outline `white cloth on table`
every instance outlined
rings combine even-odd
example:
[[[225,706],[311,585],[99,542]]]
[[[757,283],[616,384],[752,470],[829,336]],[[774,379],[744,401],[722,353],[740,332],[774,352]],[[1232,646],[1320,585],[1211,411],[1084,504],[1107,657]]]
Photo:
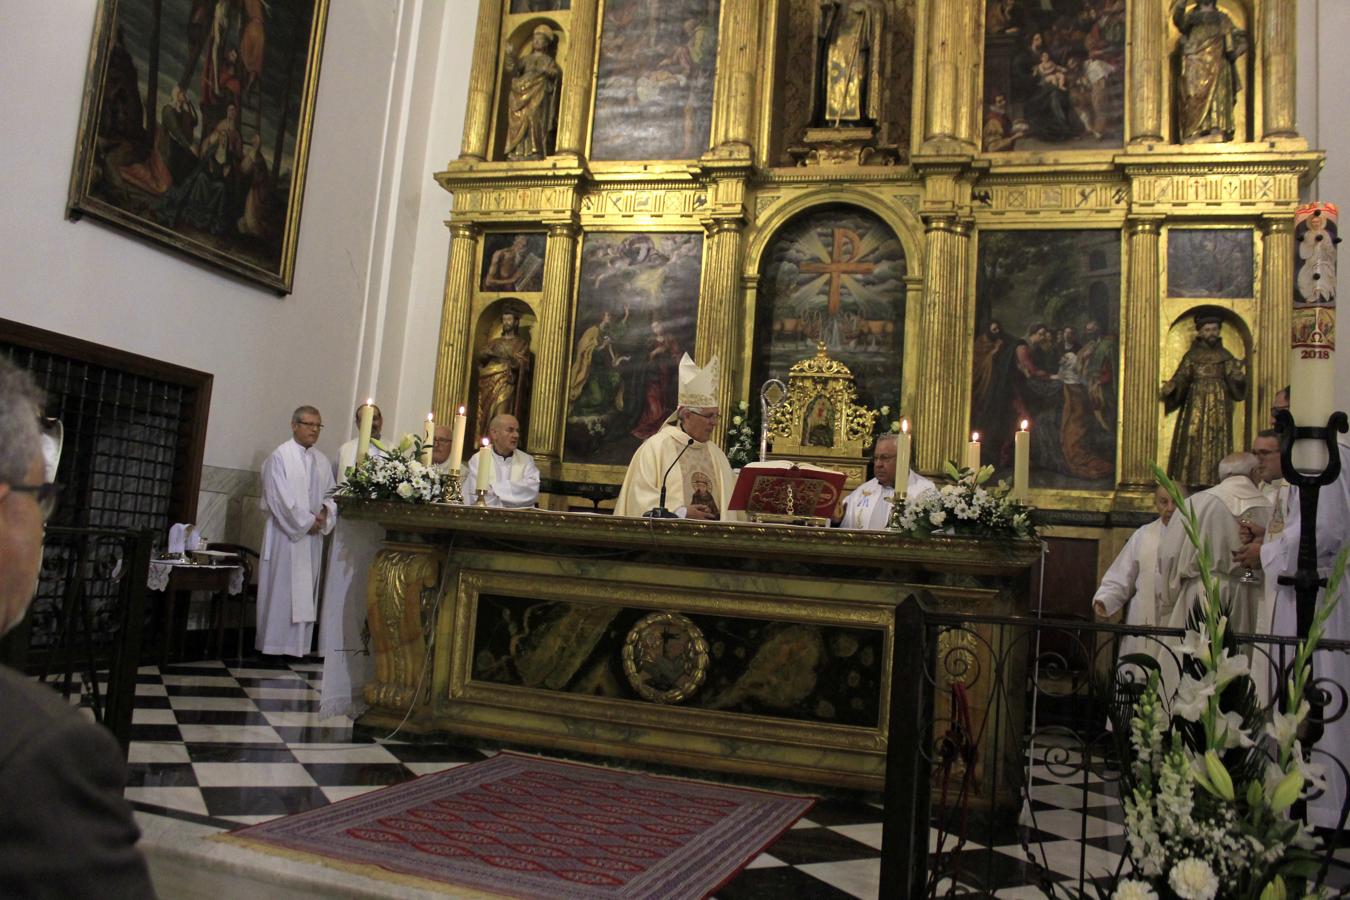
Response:
[[[866,530],[884,530],[888,525],[893,505],[894,487],[882,486],[875,477],[855,488],[844,500],[844,513],[839,527]],[[907,481],[906,498],[917,499],[922,493],[937,490],[933,482],[911,470]]]
[[[237,595],[242,592],[244,585],[244,569],[242,565],[220,566],[209,565],[205,566],[184,562],[152,561],[149,566],[147,577],[147,586],[150,590],[163,591],[167,589],[170,577],[174,569],[180,567],[188,567],[200,570],[231,569],[230,579],[227,589],[228,595]]]
[[[516,449],[509,458],[500,456],[491,447],[486,450],[493,462],[493,477],[485,498],[488,506],[502,508],[530,508],[537,503],[540,486],[540,474],[532,455]],[[476,499],[478,463],[482,453],[472,454],[465,470],[461,492],[465,503],[473,503]]]
[[[363,644],[362,629],[367,620],[366,590],[369,572],[384,534],[377,522],[351,520],[339,517],[334,527],[325,578],[319,639],[320,652],[324,658],[319,711],[321,719],[343,714],[355,718],[365,709],[363,692],[373,670],[373,663]],[[356,438],[340,447],[334,475],[338,483],[345,481],[346,470],[355,464]],[[369,456],[383,455],[383,451],[372,443]]]
[[[724,452],[712,442],[690,444],[691,438],[676,424],[666,424],[638,448],[629,464],[614,510],[615,515],[639,517],[659,504],[663,477],[678,457],[679,461],[666,480],[666,508],[683,517],[695,490],[695,482],[705,480],[710,484],[709,491],[723,521],[744,521],[744,511],[728,511],[728,505],[736,482]]]
[[[265,654],[303,656],[308,652],[314,629],[323,536],[309,533],[321,508],[329,510],[322,534],[331,532],[336,522],[336,506],[329,496],[334,486],[331,464],[321,452],[290,440],[277,447],[264,463],[261,474],[263,501],[269,513],[264,532],[258,586],[258,623],[256,649]]]
[[[1293,586],[1278,585],[1278,576],[1293,576],[1297,570],[1297,560],[1302,528],[1299,489],[1291,486],[1284,529],[1262,545],[1261,558],[1265,579],[1276,584],[1274,634],[1289,636],[1297,635],[1297,609]],[[1350,712],[1325,725],[1325,730],[1312,755],[1312,762],[1324,764],[1328,785],[1323,795],[1309,803],[1308,819],[1311,824],[1324,827],[1336,827],[1347,793],[1346,778],[1335,761],[1350,759]],[[1320,491],[1316,524],[1318,569],[1321,576],[1327,576],[1337,554],[1350,540],[1350,448],[1340,444],[1341,473],[1338,479]],[[1350,687],[1350,655],[1342,652],[1318,652],[1313,657],[1313,675],[1315,679],[1328,679],[1341,689]],[[1350,640],[1350,582],[1343,581],[1339,592],[1339,602],[1326,621],[1324,637],[1329,640]],[[1334,713],[1340,704],[1340,691],[1334,686],[1330,691],[1333,699],[1327,713]],[[1319,590],[1317,602],[1319,609],[1326,600],[1324,590]],[[1286,665],[1292,657],[1292,650],[1286,652]]]

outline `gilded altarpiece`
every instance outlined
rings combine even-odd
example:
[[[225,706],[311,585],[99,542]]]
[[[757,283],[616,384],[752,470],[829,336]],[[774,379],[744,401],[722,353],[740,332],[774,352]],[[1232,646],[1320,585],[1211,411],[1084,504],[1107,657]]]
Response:
[[[539,291],[517,294],[533,313],[530,423],[524,442],[545,473],[544,506],[592,508],[580,492],[619,484],[628,447],[603,441],[585,448],[572,397],[579,354],[614,370],[630,352],[603,334],[624,314],[586,248],[609,245],[621,270],[643,236],[684,235],[701,241],[695,291],[644,311],[644,328],[695,307],[692,329],[674,338],[700,362],[723,358],[722,406],[757,397],[765,359],[779,360],[786,346],[772,261],[798,224],[844,206],[885,223],[904,262],[884,286],[893,332],[880,326],[890,368],[873,403],[895,398],[911,422],[916,468],[931,475],[957,457],[985,412],[976,408],[980,340],[1000,314],[1014,344],[1040,313],[1065,349],[1042,369],[1072,383],[1088,330],[1097,333],[1091,355],[1097,386],[1080,384],[1088,402],[1076,416],[1093,454],[1072,471],[1052,460],[1034,474],[1029,501],[1043,512],[1052,539],[1066,539],[1104,570],[1132,529],[1148,518],[1154,463],[1166,465],[1176,417],[1164,414],[1160,391],[1194,335],[1195,312],[1205,306],[1222,310],[1224,344],[1245,362],[1249,391],[1235,410],[1234,443],[1245,445],[1263,424],[1275,390],[1286,383],[1295,206],[1323,159],[1296,131],[1294,117],[1295,4],[1270,0],[1221,0],[1219,7],[1244,34],[1245,46],[1232,68],[1231,106],[1209,111],[1218,132],[1182,134],[1176,100],[1186,37],[1165,0],[1057,1],[1052,19],[1026,10],[1046,5],[991,0],[870,0],[836,5],[867,10],[867,52],[881,55],[858,86],[869,112],[854,123],[821,121],[815,109],[833,36],[816,31],[820,4],[806,0],[683,0],[670,4],[591,0],[554,4],[481,0],[462,145],[435,178],[450,192],[448,260],[433,404],[439,419],[472,394],[474,341],[497,298],[479,287],[488,235],[529,231],[545,241]],[[507,160],[502,150],[514,74],[504,64],[545,24],[540,41],[558,65],[557,106],[542,158]],[[1030,284],[1069,259],[1055,309],[1000,310],[1007,298],[980,299],[983,268],[1000,245],[1054,247],[1024,275]],[[1190,263],[1211,247],[1234,267],[1208,272]],[[1065,600],[1066,610],[1086,615],[1092,584]],[[646,6],[681,10],[687,21],[677,28]],[[1053,427],[1033,427],[1033,443],[1055,440]],[[996,150],[997,125],[1013,142]]]

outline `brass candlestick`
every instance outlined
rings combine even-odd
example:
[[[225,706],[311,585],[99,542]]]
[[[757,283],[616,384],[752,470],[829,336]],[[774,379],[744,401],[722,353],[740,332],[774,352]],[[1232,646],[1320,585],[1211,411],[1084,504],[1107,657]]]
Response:
[[[487,506],[486,500],[487,490],[485,489],[480,489],[476,491],[477,498],[473,506],[483,507]]]
[[[462,486],[462,479],[458,469],[449,471],[447,478],[447,486],[445,490],[445,501],[449,503],[463,503]]]

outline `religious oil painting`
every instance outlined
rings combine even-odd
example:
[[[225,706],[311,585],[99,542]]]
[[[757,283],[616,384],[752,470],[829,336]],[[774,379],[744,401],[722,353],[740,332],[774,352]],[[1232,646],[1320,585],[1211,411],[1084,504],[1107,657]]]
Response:
[[[679,360],[686,351],[693,355],[704,241],[701,233],[588,232],[582,246],[573,350],[568,377],[568,404],[564,450],[568,462],[625,465],[642,441],[656,433],[677,405]]]
[[[308,150],[328,0],[101,0],[97,18],[69,200],[71,218],[86,214],[286,294],[291,292]]]
[[[811,209],[786,224],[772,239],[762,258],[752,375],[754,390],[770,377],[785,380],[792,364],[815,355],[817,343],[824,343],[830,356],[848,366],[854,375],[859,404],[875,408],[899,408],[904,330],[906,258],[902,247],[891,227],[869,211],[842,205]],[[804,428],[803,445],[820,445],[808,429]],[[828,414],[812,405],[811,414]],[[823,424],[814,433],[825,434]]]
[[[516,233],[493,233],[485,236],[480,277],[480,290],[486,292],[539,292],[542,288],[546,236],[542,234]]]
[[[570,9],[570,0],[511,0],[509,12],[513,14],[522,13],[558,11],[565,11]]]
[[[1167,295],[1171,297],[1235,299],[1254,297],[1254,253],[1253,232],[1247,229],[1174,229],[1167,232]]]
[[[983,150],[990,151],[1115,148],[1122,146],[1126,68],[1127,0],[1057,0],[1037,3],[1026,0],[986,0],[984,72]]]
[[[718,37],[720,0],[605,0],[596,81],[590,159],[595,160],[674,160],[699,158],[709,146]]]
[[[1030,423],[1031,485],[1041,489],[1111,490],[1115,483],[1119,380],[1118,363],[1121,274],[1120,234],[1113,230],[982,231],[979,236],[976,293],[976,334],[973,351],[971,430],[980,432],[982,463],[995,465],[997,477],[1012,479],[1014,435],[1023,419]]]

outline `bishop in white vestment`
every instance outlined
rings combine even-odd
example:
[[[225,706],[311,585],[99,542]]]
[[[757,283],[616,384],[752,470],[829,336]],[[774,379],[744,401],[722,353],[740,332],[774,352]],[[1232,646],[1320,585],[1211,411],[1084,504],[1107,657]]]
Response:
[[[261,475],[263,500],[269,514],[264,533],[258,584],[257,635],[254,647],[263,654],[303,657],[310,648],[317,611],[317,591],[321,570],[322,536],[332,531],[336,518],[336,504],[328,497],[335,485],[330,461],[314,447],[322,427],[321,415],[314,407],[302,406],[292,416],[293,437],[273,451],[263,465]]]
[[[540,474],[532,456],[519,449],[519,421],[511,414],[499,414],[491,420],[488,436],[490,444],[485,453],[492,459],[493,471],[485,499],[488,507],[509,508],[528,508],[536,505],[540,487]],[[471,456],[465,471],[463,496],[465,504],[475,502],[480,460],[484,454],[480,452]]]
[[[1265,578],[1277,585],[1274,617],[1274,633],[1291,637],[1297,634],[1297,608],[1293,586],[1278,585],[1279,576],[1293,576],[1297,570],[1297,559],[1302,527],[1298,487],[1291,487],[1284,528],[1278,535],[1268,535],[1261,549],[1261,560]],[[1309,802],[1308,821],[1317,827],[1336,827],[1347,793],[1345,777],[1336,761],[1350,759],[1350,712],[1325,724],[1325,732],[1313,749],[1311,761],[1324,766],[1329,786],[1321,797]],[[1320,491],[1317,515],[1317,563],[1320,576],[1326,577],[1336,556],[1350,541],[1350,448],[1343,443],[1339,447],[1341,469],[1340,478]],[[1332,702],[1325,714],[1335,714],[1341,707],[1340,690],[1350,687],[1350,657],[1346,653],[1320,652],[1313,656],[1313,676],[1317,679],[1328,679]],[[1350,581],[1341,581],[1339,601],[1327,620],[1324,637],[1329,640],[1350,640]],[[1317,596],[1318,609],[1327,601],[1324,589]]]
[[[877,438],[873,450],[873,477],[859,486],[844,499],[842,517],[836,524],[842,527],[863,530],[885,530],[889,524],[895,490],[896,462],[896,435],[886,434]],[[905,497],[916,498],[921,494],[936,489],[934,483],[910,469],[908,476]]]
[[[744,513],[727,510],[735,482],[726,454],[709,439],[720,414],[716,397],[720,371],[717,357],[701,370],[686,353],[679,366],[678,408],[658,432],[645,440],[630,461],[614,510],[615,515],[638,517],[661,505],[661,486],[665,485],[665,509],[682,518],[709,520],[744,520]]]

